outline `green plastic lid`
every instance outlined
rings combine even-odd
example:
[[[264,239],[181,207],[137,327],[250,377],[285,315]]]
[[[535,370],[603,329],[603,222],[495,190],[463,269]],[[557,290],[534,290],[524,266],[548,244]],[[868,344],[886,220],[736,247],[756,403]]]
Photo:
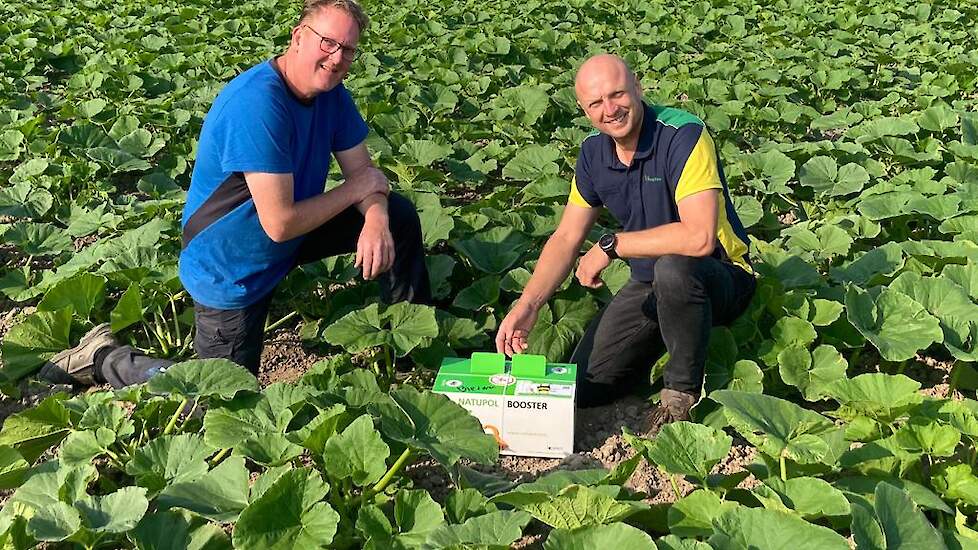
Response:
[[[470,372],[474,374],[492,375],[505,372],[505,356],[499,353],[479,352],[475,352],[471,354]]]
[[[516,377],[523,377],[542,378],[546,376],[546,369],[547,361],[545,356],[541,355],[521,354],[513,355],[511,374]]]

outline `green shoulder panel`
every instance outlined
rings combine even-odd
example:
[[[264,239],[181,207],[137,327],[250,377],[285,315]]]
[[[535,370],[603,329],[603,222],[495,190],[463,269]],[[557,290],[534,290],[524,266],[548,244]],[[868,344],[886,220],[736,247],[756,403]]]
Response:
[[[701,126],[705,126],[705,123],[698,117],[686,111],[675,108],[656,105],[651,107],[656,115],[657,120],[664,124],[678,129],[684,125],[692,123]]]

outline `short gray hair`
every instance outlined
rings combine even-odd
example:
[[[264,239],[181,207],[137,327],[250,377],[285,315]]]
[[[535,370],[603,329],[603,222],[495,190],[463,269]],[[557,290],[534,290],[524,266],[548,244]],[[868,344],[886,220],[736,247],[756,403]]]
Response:
[[[358,23],[360,34],[364,33],[367,29],[369,25],[369,19],[359,4],[354,0],[305,0],[304,5],[299,20],[299,24],[316,13],[320,10],[332,7],[343,11],[349,14]]]

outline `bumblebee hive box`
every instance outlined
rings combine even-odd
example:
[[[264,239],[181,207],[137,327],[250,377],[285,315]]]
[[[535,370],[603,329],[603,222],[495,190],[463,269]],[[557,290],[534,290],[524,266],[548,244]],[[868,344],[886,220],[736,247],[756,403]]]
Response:
[[[468,410],[482,422],[484,429],[495,437],[500,446],[501,454],[561,458],[573,453],[576,377],[576,365],[547,363],[546,358],[539,355],[517,355],[509,362],[503,354],[475,352],[470,359],[444,358],[432,391],[445,395]]]

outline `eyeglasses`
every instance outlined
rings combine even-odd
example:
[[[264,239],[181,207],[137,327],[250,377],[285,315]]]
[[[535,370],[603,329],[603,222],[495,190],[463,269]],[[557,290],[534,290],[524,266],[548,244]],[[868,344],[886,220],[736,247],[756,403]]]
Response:
[[[342,44],[331,38],[324,36],[308,25],[302,25],[321,38],[320,47],[321,51],[328,55],[333,55],[337,50],[342,50],[341,56],[345,61],[352,62],[356,60],[361,51],[354,47],[349,47]]]

